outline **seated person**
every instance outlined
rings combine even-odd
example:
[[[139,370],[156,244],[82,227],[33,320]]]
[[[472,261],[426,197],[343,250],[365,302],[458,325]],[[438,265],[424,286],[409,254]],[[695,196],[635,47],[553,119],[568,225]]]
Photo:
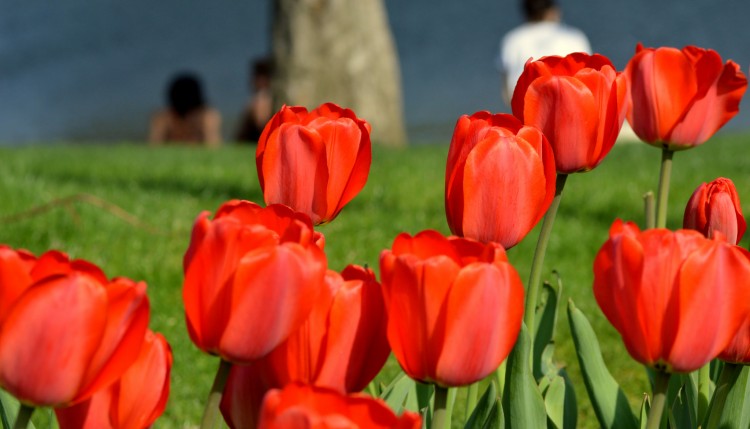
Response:
[[[151,145],[159,145],[167,143],[176,143],[194,145],[219,146],[221,142],[221,118],[219,112],[206,104],[200,82],[197,77],[191,74],[182,74],[175,77],[168,86],[167,97],[168,108],[156,113],[152,118],[149,135],[149,141]]]
[[[266,60],[258,60],[253,63],[252,68],[251,86],[253,90],[253,94],[242,114],[239,122],[239,126],[235,137],[238,142],[257,142],[266,124],[273,114],[272,100],[270,88],[272,70],[270,61]]]

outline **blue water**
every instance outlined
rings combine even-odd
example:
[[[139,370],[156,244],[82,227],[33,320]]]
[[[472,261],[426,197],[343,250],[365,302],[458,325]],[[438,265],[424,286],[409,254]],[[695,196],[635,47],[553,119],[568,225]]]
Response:
[[[197,2],[193,0],[129,1],[102,0],[95,2],[80,0],[26,2],[19,0],[5,0],[0,18],[0,145],[40,141],[119,141],[144,140],[150,114],[162,105],[164,83],[174,71],[190,69],[203,75],[210,100],[223,112],[225,135],[229,136],[247,95],[246,72],[248,60],[267,53],[270,41],[270,0]],[[479,0],[450,1],[428,0],[385,0],[399,53],[407,124],[412,141],[448,141],[457,116],[479,110],[509,111],[500,100],[499,83],[493,64],[499,38],[522,19],[515,1]],[[594,50],[610,57],[617,67],[623,67],[639,41],[649,46],[693,44],[717,50],[723,58],[736,60],[746,73],[750,62],[750,38],[747,30],[750,2],[739,0],[650,0],[610,1],[570,0],[562,2],[565,21],[584,30],[590,37]],[[727,126],[733,129],[750,128],[749,101],[743,101],[740,114]]]

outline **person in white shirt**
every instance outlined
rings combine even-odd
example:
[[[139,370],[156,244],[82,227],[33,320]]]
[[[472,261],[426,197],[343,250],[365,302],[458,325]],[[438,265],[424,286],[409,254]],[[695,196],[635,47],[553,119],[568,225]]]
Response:
[[[575,52],[591,53],[591,47],[588,39],[582,31],[561,22],[561,12],[554,0],[523,0],[523,10],[526,18],[526,22],[508,32],[501,40],[496,64],[501,76],[502,95],[505,102],[509,104],[517,81],[529,59],[538,59],[543,56],[552,55],[565,55]]]

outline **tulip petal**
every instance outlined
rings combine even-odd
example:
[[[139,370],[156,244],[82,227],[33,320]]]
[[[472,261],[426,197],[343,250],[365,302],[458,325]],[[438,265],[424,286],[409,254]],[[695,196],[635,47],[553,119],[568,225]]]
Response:
[[[112,410],[111,415],[116,428],[131,428],[135,429],[151,427],[152,423],[164,412],[169,394],[172,359],[172,353],[168,343],[162,335],[148,331],[146,335],[138,358],[111,389],[104,389],[100,391],[112,390]]]
[[[705,78],[711,85],[702,97],[694,101],[683,117],[675,126],[669,135],[669,141],[679,146],[695,146],[706,141],[739,112],[739,105],[747,87],[747,80],[735,63],[729,61],[718,74],[716,78]],[[702,78],[699,74],[698,79]]]
[[[670,335],[663,340],[668,346],[669,360],[676,372],[688,372],[696,370],[715,357],[725,349],[750,312],[750,303],[745,296],[749,286],[750,261],[746,252],[730,245],[716,245],[710,242],[693,251],[685,261],[679,275],[678,300],[671,306],[665,317],[669,326],[665,333]]]
[[[458,274],[446,299],[447,303],[445,317],[450,325],[446,332],[436,369],[437,378],[448,385],[466,385],[482,379],[496,369],[507,356],[512,348],[520,330],[523,313],[523,287],[519,276],[509,264],[495,265],[477,263],[464,267]]]
[[[36,284],[19,298],[0,329],[0,385],[22,401],[39,406],[57,406],[69,404],[76,396],[83,380],[89,371],[90,360],[95,353],[103,336],[107,318],[106,309],[107,296],[105,288],[99,283],[86,275],[75,273],[66,276],[55,276]]]
[[[509,248],[520,242],[542,217],[548,206],[543,205],[548,201],[547,194],[548,184],[541,158],[531,145],[520,139],[491,136],[477,145],[467,158],[463,179],[464,195],[463,232],[464,236],[484,242],[493,241],[501,243],[505,248]]]
[[[218,218],[209,226],[201,226],[207,229],[202,242],[195,249],[185,274],[183,289],[183,299],[188,327],[192,340],[204,350],[214,350],[218,345],[221,333],[226,325],[231,309],[230,297],[226,285],[230,283],[238,262],[245,253],[252,249],[276,243],[274,235],[271,231],[259,225],[244,225],[230,218]],[[196,224],[202,225],[205,221],[200,217]],[[205,285],[216,285],[209,288]],[[191,243],[190,249],[195,248]]]
[[[221,337],[220,350],[224,359],[238,363],[247,363],[251,360],[264,356],[286,339],[294,329],[298,328],[309,314],[315,301],[321,290],[326,267],[324,255],[317,247],[304,248],[298,244],[288,243],[277,246],[249,251],[240,261],[231,289],[231,305],[226,326]],[[253,337],[252,341],[247,340],[248,336]]]
[[[631,125],[639,138],[650,143],[661,141],[668,135],[691,102],[697,90],[697,84],[692,63],[677,48],[644,49],[632,58],[626,69],[629,78],[632,103]]]
[[[553,148],[558,173],[573,173],[592,163],[589,157],[589,148],[596,145],[599,125],[600,118],[598,103],[591,91],[584,83],[574,78],[565,76],[550,76],[539,78],[530,84],[524,99],[524,117],[527,124],[538,127],[548,139]]]
[[[6,246],[0,246],[0,326],[12,305],[27,288],[32,285],[33,281],[30,273],[35,262],[36,258],[28,252],[22,251],[16,251]]]
[[[109,412],[111,397],[111,389],[103,389],[89,399],[69,407],[59,408],[55,408],[55,414],[59,429],[124,429],[121,427],[112,425]]]
[[[328,178],[327,185],[327,208],[324,218],[334,218],[339,210],[356,196],[364,186],[367,180],[371,159],[369,136],[354,119],[345,117],[333,120],[324,117],[313,120],[307,126],[317,130],[326,146]]]
[[[390,352],[386,334],[387,322],[385,315],[385,306],[380,286],[374,279],[364,280],[349,280],[344,282],[342,278],[342,284],[336,294],[331,306],[327,333],[326,356],[315,384],[332,388],[343,393],[347,393],[361,391],[379,373],[386,361]]]
[[[430,380],[438,358],[445,330],[444,302],[453,281],[460,268],[453,259],[443,256],[436,256],[420,262],[414,255],[406,255],[395,260],[389,288],[388,339],[394,354],[404,369],[412,378],[423,381]]]
[[[321,213],[327,213],[327,196],[324,184],[328,182],[329,174],[327,164],[325,143],[318,131],[294,124],[282,124],[279,128],[275,139],[268,142],[264,153],[262,170],[265,186],[263,190],[265,201],[267,205],[279,203],[292,207],[297,211],[310,214],[314,223],[319,223]]]

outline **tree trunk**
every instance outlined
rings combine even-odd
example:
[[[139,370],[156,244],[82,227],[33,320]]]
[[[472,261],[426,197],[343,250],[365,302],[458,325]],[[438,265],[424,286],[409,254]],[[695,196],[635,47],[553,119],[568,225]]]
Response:
[[[405,138],[399,64],[382,0],[274,0],[272,41],[275,73],[272,85],[275,108],[279,108],[282,104],[304,106],[310,109],[329,101],[351,109],[372,125],[372,140],[376,143],[400,145],[405,143]]]

